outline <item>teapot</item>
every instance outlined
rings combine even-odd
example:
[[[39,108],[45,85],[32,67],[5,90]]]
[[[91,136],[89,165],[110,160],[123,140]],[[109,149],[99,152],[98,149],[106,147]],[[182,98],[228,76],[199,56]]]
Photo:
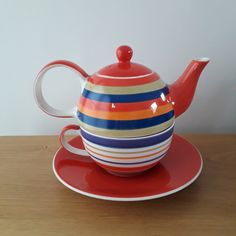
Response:
[[[140,64],[131,62],[133,51],[129,46],[123,45],[116,50],[116,54],[118,62],[107,66],[92,75],[88,75],[82,68],[73,62],[62,60],[55,61],[48,64],[40,71],[35,81],[34,88],[35,99],[38,105],[43,111],[52,116],[63,118],[76,118],[79,125],[70,125],[63,128],[60,137],[61,144],[69,151],[76,154],[84,156],[90,156],[97,164],[111,173],[122,176],[128,176],[137,174],[149,169],[158,163],[165,155],[170,147],[173,134],[175,119],[186,111],[191,104],[199,77],[204,68],[209,62],[209,58],[201,58],[192,60],[183,73],[173,84],[169,85],[164,82],[156,72]],[[61,110],[54,108],[48,104],[43,96],[42,89],[42,81],[46,72],[53,68],[63,66],[78,73],[81,79],[82,84],[81,95],[77,104],[73,109]],[[76,148],[70,145],[65,139],[64,135],[69,130],[80,130],[78,134],[81,135],[85,150]]]

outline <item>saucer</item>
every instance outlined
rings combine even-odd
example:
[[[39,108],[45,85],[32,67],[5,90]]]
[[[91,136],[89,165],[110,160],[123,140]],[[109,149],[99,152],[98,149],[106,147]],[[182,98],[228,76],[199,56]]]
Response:
[[[55,175],[60,182],[68,188],[76,192],[90,197],[107,200],[118,201],[137,201],[153,199],[163,197],[177,192],[185,188],[195,181],[201,172],[203,163],[199,151],[190,143],[183,138],[175,134],[170,148],[165,157],[154,167],[139,176],[131,177],[119,177],[110,174],[100,167],[90,158],[73,154],[62,148],[57,151],[54,157],[53,164],[53,170]],[[83,144],[81,138],[78,136],[69,141],[71,144],[79,148],[83,148]]]

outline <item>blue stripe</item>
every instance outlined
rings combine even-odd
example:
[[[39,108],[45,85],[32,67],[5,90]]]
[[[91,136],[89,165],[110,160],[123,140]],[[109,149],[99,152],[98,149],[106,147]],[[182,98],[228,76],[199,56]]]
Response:
[[[112,139],[95,136],[91,134],[86,132],[85,130],[81,129],[81,134],[84,139],[89,141],[95,144],[107,147],[118,148],[139,148],[146,147],[158,144],[166,140],[172,136],[173,132],[174,126],[173,127],[165,132],[162,133],[162,134],[150,137],[147,136],[139,139],[131,139],[127,141],[128,140]]]
[[[144,93],[132,94],[110,95],[112,94],[102,94],[96,93],[86,89],[84,89],[82,94],[83,96],[92,100],[94,100],[102,102],[115,103],[115,102],[119,103],[138,102],[155,99],[160,97],[162,93],[163,94],[166,95],[170,92],[169,91],[168,87],[164,87],[164,88],[157,90],[149,92]]]
[[[95,117],[88,116],[80,112],[77,113],[79,119],[83,122],[92,126],[98,127],[99,128],[121,130],[131,130],[136,129],[145,128],[161,124],[171,119],[174,115],[174,111],[172,110],[162,115],[161,115],[149,118],[136,120],[108,120],[97,118],[93,118]]]
[[[161,156],[153,158],[153,159],[145,161],[130,163],[126,163],[114,162],[101,159],[94,156],[90,154],[93,158],[106,163],[114,164],[127,165],[131,165],[140,164],[147,163],[152,161],[157,160],[164,156],[166,153],[162,154]]]

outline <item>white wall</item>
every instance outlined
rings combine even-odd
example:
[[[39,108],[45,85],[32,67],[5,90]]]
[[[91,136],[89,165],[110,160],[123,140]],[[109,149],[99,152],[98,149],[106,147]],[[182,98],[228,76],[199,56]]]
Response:
[[[206,56],[211,58],[211,62],[202,75],[194,101],[191,107],[177,122],[177,132],[208,132],[213,133],[236,132],[236,7],[236,1],[204,0],[181,0],[175,1],[139,0],[102,0],[98,1],[84,0],[42,0],[38,1],[28,0],[0,0],[0,83],[0,105],[1,109],[0,120],[0,135],[15,135],[58,134],[60,129],[65,125],[76,121],[55,118],[47,116],[37,107],[33,97],[32,87],[34,78],[43,65],[50,61],[57,59],[69,59],[79,64],[89,73],[93,73],[100,68],[115,61],[115,48],[122,44],[131,45],[134,51],[133,60],[141,63],[157,71],[166,82],[173,82],[182,72],[191,59],[200,56]],[[79,79],[71,72],[59,69],[49,73],[45,82],[45,95],[52,104],[62,107],[74,105],[79,95]]]

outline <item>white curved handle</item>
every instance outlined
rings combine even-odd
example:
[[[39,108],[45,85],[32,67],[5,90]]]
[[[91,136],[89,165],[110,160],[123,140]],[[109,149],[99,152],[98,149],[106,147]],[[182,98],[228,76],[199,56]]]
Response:
[[[36,78],[34,85],[34,93],[35,99],[40,109],[49,115],[57,117],[66,118],[70,118],[74,117],[75,113],[75,109],[74,108],[65,110],[61,110],[54,108],[47,103],[43,95],[42,90],[42,83],[44,76],[48,70],[49,70],[56,67],[66,67],[70,69],[79,73],[81,79],[85,81],[86,79],[89,75],[80,67],[74,63],[69,61],[63,60],[59,60],[50,63],[45,66],[39,73]]]
[[[61,145],[67,150],[72,153],[79,155],[85,156],[89,156],[89,155],[86,150],[82,149],[81,149],[74,147],[68,143],[65,139],[65,133],[70,130],[78,130],[81,128],[77,125],[69,125],[65,127],[64,127],[61,132],[59,137]]]

